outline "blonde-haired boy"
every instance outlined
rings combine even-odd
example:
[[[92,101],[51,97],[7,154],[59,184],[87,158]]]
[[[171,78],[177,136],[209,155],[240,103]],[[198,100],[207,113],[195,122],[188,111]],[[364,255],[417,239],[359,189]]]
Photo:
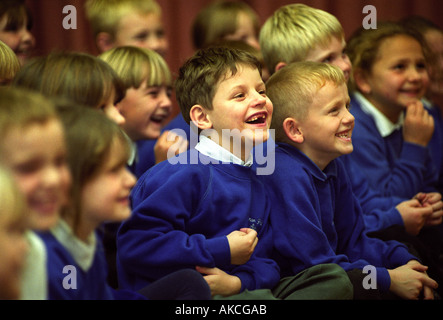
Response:
[[[87,0],[85,4],[86,15],[90,23],[91,27],[97,47],[100,52],[106,51],[114,47],[129,45],[151,49],[165,56],[168,49],[168,41],[165,34],[162,18],[162,13],[161,8],[155,0]]]
[[[273,15],[264,23],[260,32],[259,39],[260,45],[265,63],[271,74],[290,63],[300,61],[313,61],[329,63],[340,67],[348,80],[351,69],[351,65],[347,56],[344,51],[346,45],[344,31],[341,24],[336,17],[325,11],[302,4],[291,4],[282,7],[275,11]]]
[[[409,253],[406,246],[394,241],[388,242],[367,236],[361,207],[353,194],[352,186],[344,163],[335,158],[353,151],[351,136],[354,125],[354,117],[349,111],[350,100],[345,78],[339,68],[324,63],[306,61],[291,64],[275,73],[267,82],[268,96],[274,104],[274,112],[271,128],[276,130],[275,169],[274,174],[259,176],[267,186],[273,206],[273,213],[270,217],[274,232],[275,259],[281,268],[282,276],[296,274],[300,271],[318,264],[336,263],[346,271],[353,285],[355,299],[380,299],[398,297],[405,299],[417,299],[422,292],[425,298],[431,299],[437,283],[425,274],[427,267],[420,264],[414,256]],[[367,268],[371,269],[372,283],[369,287],[364,279]],[[284,94],[293,90],[295,96]],[[401,279],[414,279],[407,283]]]

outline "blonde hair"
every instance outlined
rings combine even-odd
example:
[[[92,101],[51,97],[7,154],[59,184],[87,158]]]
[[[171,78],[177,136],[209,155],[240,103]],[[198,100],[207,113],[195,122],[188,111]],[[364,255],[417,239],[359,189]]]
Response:
[[[335,66],[324,63],[307,61],[293,63],[286,66],[270,77],[266,84],[268,96],[273,103],[274,107],[271,128],[275,130],[275,140],[278,142],[284,142],[288,140],[283,129],[283,121],[289,117],[302,121],[306,118],[310,106],[317,92],[329,82],[337,86],[347,84],[342,70]]]
[[[123,46],[111,49],[101,54],[99,58],[103,60],[111,66],[120,78],[125,89],[134,88],[139,88],[142,83],[146,81],[148,87],[164,85],[171,86],[172,84],[172,78],[170,70],[167,64],[160,54],[152,50],[129,46]]]
[[[279,62],[291,63],[304,60],[311,49],[319,45],[324,46],[328,45],[333,36],[344,40],[344,31],[340,23],[336,17],[325,11],[307,6],[303,4],[291,4],[282,7],[275,11],[273,15],[265,22],[261,29],[259,36],[260,45],[265,63],[271,74],[275,72],[275,68]]]
[[[94,108],[98,108],[110,96],[113,91],[115,92],[115,103],[122,99],[125,94],[121,81],[114,71],[107,63],[96,57],[86,53],[76,52],[52,52],[47,56],[36,58],[25,65],[17,74],[13,82],[14,86],[24,87],[38,91],[49,97],[62,97],[70,99],[79,104]]]
[[[13,80],[16,74],[20,69],[20,63],[16,55],[9,46],[7,46],[4,42],[0,41],[0,85],[3,82],[8,83]]]
[[[244,2],[234,1],[215,1],[215,2],[204,8],[199,12],[193,22],[192,29],[192,38],[195,49],[200,49],[212,44],[223,39],[226,36],[235,33],[238,27],[238,17],[240,13],[245,13],[252,21],[257,36],[260,28],[258,16],[252,8]]]
[[[46,123],[52,119],[57,119],[57,115],[53,103],[41,94],[20,88],[8,87],[0,87],[0,136],[3,137],[13,128],[24,128],[32,124],[42,124]]]
[[[101,32],[109,33],[113,39],[117,32],[121,19],[126,15],[135,12],[142,14],[147,14],[152,13],[161,15],[161,8],[155,0],[86,0],[85,7],[86,15],[90,23],[94,36]]]

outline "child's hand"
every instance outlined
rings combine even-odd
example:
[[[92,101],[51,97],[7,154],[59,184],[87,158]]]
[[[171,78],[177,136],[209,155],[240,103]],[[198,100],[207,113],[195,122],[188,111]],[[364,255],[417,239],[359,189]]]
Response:
[[[176,134],[171,131],[164,131],[158,139],[154,147],[154,151],[156,163],[158,163],[187,150],[188,146],[188,140],[181,136]]]
[[[391,283],[390,290],[401,298],[408,299],[418,299],[421,292],[423,291],[424,299],[433,299],[433,289],[436,289],[438,286],[437,282],[429,277],[426,273],[427,267],[422,265],[418,261],[412,260],[406,264],[397,268],[392,270],[388,270],[391,278]]]
[[[212,296],[216,295],[229,296],[239,293],[241,289],[241,280],[237,276],[233,276],[226,273],[218,268],[210,268],[197,266],[196,270],[201,273],[204,274],[204,278],[208,284],[210,288]]]
[[[427,207],[431,207],[433,211],[431,215],[427,219],[425,225],[428,226],[434,226],[442,223],[443,209],[442,195],[437,192],[432,192],[430,193],[419,193],[414,197],[419,200],[422,206]]]
[[[417,235],[420,231],[422,227],[426,224],[427,219],[431,216],[433,211],[430,206],[422,206],[422,205],[419,199],[412,199],[410,200],[404,201],[397,205],[396,208],[399,212],[403,220],[406,232],[413,235]]]
[[[433,134],[434,130],[434,121],[433,117],[429,114],[420,101],[416,101],[407,106],[405,118],[403,128],[403,136],[405,141],[423,146],[427,146]]]
[[[250,258],[258,242],[257,232],[255,230],[247,228],[243,228],[239,231],[234,231],[230,233],[227,237],[229,243],[231,256],[231,264],[240,265],[246,263]]]

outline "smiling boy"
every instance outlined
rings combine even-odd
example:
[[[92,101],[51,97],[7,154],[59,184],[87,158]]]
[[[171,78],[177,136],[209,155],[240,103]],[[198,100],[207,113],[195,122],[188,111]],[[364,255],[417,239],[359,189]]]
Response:
[[[276,132],[276,141],[278,145],[275,151],[276,170],[272,175],[260,177],[269,188],[273,205],[271,224],[278,233],[274,232],[274,245],[276,249],[276,260],[280,266],[284,276],[294,274],[305,268],[321,263],[336,263],[346,270],[354,288],[354,299],[370,299],[393,298],[392,294],[405,299],[417,299],[423,287],[424,298],[433,298],[432,289],[437,288],[437,283],[425,274],[426,267],[422,265],[407,250],[406,246],[396,242],[386,242],[366,236],[361,207],[353,194],[351,184],[343,162],[334,160],[339,156],[351,153],[353,149],[352,140],[352,131],[354,127],[354,116],[348,111],[350,102],[344,74],[338,67],[316,62],[298,62],[287,66],[273,75],[267,83],[268,93],[275,106],[275,111],[271,126]],[[363,268],[369,265],[375,267],[376,282],[375,289],[367,289],[363,287]],[[402,280],[408,278],[413,280],[406,284]]]
[[[271,291],[280,281],[279,268],[271,258],[272,236],[269,224],[270,203],[264,186],[256,177],[250,166],[253,162],[251,151],[256,144],[267,140],[273,107],[267,96],[260,72],[261,68],[257,59],[244,51],[224,48],[207,48],[199,51],[181,67],[176,84],[178,101],[185,119],[194,123],[200,131],[200,141],[195,148],[186,152],[199,160],[197,164],[165,161],[153,167],[139,179],[131,196],[133,211],[132,216],[122,224],[117,236],[119,272],[119,282],[123,288],[132,288],[136,290],[157,279],[179,269],[195,268],[204,275],[213,296],[229,297],[237,294],[250,293],[256,298],[275,299]],[[336,281],[329,297],[346,296],[350,290],[341,273],[327,268],[330,272],[327,276]],[[311,274],[307,273],[297,279],[289,279],[286,287],[294,289]],[[304,290],[299,289],[299,294],[303,297]],[[292,291],[287,289],[286,293],[289,297]]]

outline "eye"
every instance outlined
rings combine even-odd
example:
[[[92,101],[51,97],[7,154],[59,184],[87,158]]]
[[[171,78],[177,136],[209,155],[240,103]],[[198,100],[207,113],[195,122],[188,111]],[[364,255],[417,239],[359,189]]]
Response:
[[[238,93],[234,95],[235,100],[236,99],[240,99],[245,97],[245,94],[243,93]]]
[[[406,68],[405,64],[401,63],[394,65],[393,68],[395,70],[401,71],[405,69]]]
[[[321,61],[323,63],[331,63],[333,61],[333,57],[334,56],[330,55],[328,56]]]
[[[140,40],[144,40],[148,38],[149,34],[148,32],[141,32],[143,33],[136,34],[134,37],[135,39]]]
[[[422,70],[427,68],[427,66],[425,62],[419,62],[421,63],[417,63],[416,66],[417,69]]]

